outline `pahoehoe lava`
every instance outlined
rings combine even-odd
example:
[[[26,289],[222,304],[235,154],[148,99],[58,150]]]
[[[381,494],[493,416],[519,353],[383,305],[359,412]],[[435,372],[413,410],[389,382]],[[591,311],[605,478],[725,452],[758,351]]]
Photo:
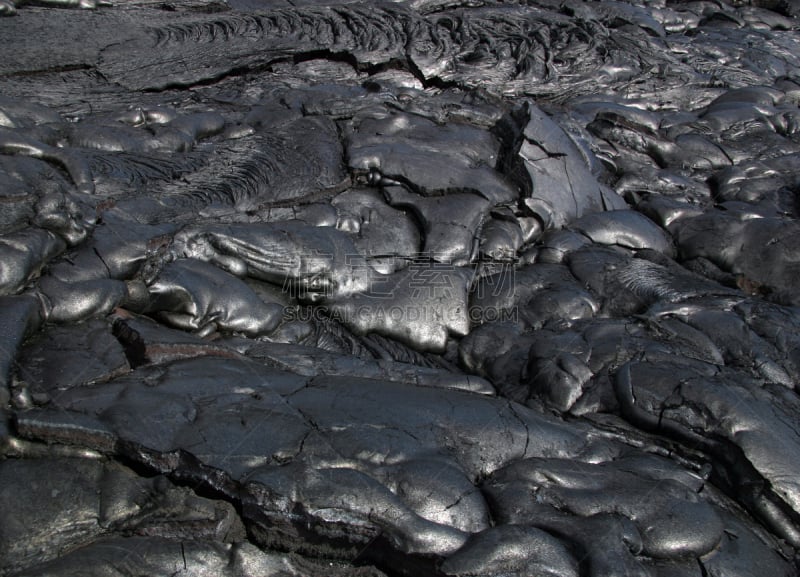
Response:
[[[800,574],[800,3],[792,1],[567,0],[0,0],[0,455],[0,576],[151,575],[462,577],[788,577]]]

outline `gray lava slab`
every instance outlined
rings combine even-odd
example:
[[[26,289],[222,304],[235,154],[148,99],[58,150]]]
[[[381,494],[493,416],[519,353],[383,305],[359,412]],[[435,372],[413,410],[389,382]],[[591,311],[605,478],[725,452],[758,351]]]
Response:
[[[164,477],[146,478],[123,466],[96,458],[73,458],[11,459],[0,462],[0,495],[5,513],[0,529],[2,537],[3,574],[47,574],[58,571],[76,570],[78,565],[70,556],[82,557],[92,574],[107,574],[92,566],[100,559],[73,553],[84,548],[91,550],[114,534],[138,535],[138,541],[171,541],[179,548],[180,539],[204,538],[224,548],[224,543],[242,542],[245,529],[230,503],[198,497],[190,489],[177,487]],[[13,488],[16,483],[25,483],[31,499],[20,499]],[[118,543],[124,548],[125,538]]]
[[[0,344],[0,575],[128,574],[476,576],[548,575],[682,577],[797,574],[800,522],[796,462],[800,354],[796,244],[800,119],[800,11],[789,2],[482,1],[197,0],[112,2],[0,0]]]

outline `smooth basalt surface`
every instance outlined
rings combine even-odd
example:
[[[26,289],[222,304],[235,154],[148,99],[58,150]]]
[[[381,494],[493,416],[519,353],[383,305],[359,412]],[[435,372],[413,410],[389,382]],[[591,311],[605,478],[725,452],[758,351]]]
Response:
[[[330,0],[0,0],[0,469],[0,575],[468,577],[790,577],[800,572],[800,175],[800,3],[770,1]]]

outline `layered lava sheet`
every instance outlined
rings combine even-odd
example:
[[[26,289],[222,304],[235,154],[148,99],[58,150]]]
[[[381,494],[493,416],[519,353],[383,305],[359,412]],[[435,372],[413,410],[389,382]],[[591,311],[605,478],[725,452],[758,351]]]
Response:
[[[0,0],[0,576],[456,577],[791,577],[800,572],[800,1],[567,0]]]

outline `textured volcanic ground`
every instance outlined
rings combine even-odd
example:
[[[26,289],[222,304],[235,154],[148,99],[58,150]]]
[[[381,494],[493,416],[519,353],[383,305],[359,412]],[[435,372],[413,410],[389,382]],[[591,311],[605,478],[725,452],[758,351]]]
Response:
[[[316,0],[0,0],[0,479],[0,575],[335,577],[733,577],[798,575],[800,518],[800,3],[788,0],[719,1],[403,0],[380,2]]]

